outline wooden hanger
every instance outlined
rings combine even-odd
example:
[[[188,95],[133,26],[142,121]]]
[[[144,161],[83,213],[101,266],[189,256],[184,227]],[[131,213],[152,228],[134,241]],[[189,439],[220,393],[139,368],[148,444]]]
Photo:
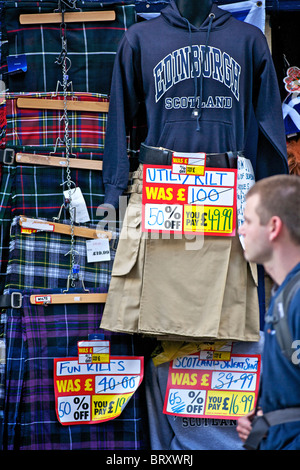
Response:
[[[38,230],[57,233],[71,235],[71,226],[69,225],[56,222],[50,222],[38,219],[28,218],[25,216],[20,216],[19,223],[23,228],[34,230]],[[99,238],[99,236],[110,239],[112,238],[112,233],[108,231],[102,231],[82,226],[78,226],[74,225],[73,230],[74,236],[91,239],[95,239]]]
[[[33,98],[21,97],[17,99],[17,108],[35,109],[56,110],[64,110],[64,100],[47,99],[39,98]],[[67,100],[67,110],[70,111],[101,112],[107,113],[109,108],[109,102],[83,101],[74,100],[70,99],[71,100]]]
[[[46,155],[35,154],[21,153],[17,153],[15,158],[17,163],[26,164],[40,165],[44,165],[58,167],[67,167],[67,159],[63,157]],[[102,171],[102,161],[97,160],[83,159],[75,158],[71,157],[69,160],[69,164],[70,168],[81,169]]]
[[[63,21],[66,23],[83,22],[98,22],[113,21],[116,19],[116,15],[115,11],[109,11],[88,11],[84,12],[80,11],[76,12],[65,12]],[[21,25],[37,24],[62,23],[62,14],[58,12],[59,13],[48,13],[26,14],[21,14],[19,17],[19,21]]]
[[[30,303],[36,305],[63,304],[96,303],[105,303],[107,298],[107,293],[71,293],[73,294],[67,293],[63,294],[48,294],[30,295]]]

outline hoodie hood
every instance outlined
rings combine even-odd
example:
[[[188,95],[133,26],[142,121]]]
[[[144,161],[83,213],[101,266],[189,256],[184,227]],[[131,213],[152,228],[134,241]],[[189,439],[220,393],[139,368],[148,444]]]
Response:
[[[186,30],[197,31],[205,31],[209,28],[210,20],[209,14],[207,17],[199,28],[195,27],[194,25],[189,23],[187,19],[182,16],[179,11],[175,0],[171,0],[168,6],[161,11],[162,17],[172,26]],[[218,8],[216,4],[212,4],[211,13],[213,13],[212,30],[213,30],[222,26],[231,18],[231,14],[223,9]]]
[[[219,8],[214,4],[213,4],[210,12],[199,28],[196,27],[180,14],[175,0],[171,0],[169,5],[161,11],[161,14],[166,21],[174,27],[183,29],[189,32],[190,40],[190,46],[192,46],[192,32],[205,32],[206,36],[204,57],[202,58],[202,62],[205,62],[208,51],[209,38],[212,31],[222,26],[231,18],[231,14]],[[200,131],[200,122],[202,114],[202,110],[201,106],[203,93],[203,73],[197,78],[196,74],[194,74],[194,98],[195,106],[192,113],[192,117],[196,119],[197,125],[196,130]],[[195,66],[192,60],[191,65],[192,71]],[[203,69],[202,64],[201,66],[201,72]],[[199,96],[199,100],[195,99]]]

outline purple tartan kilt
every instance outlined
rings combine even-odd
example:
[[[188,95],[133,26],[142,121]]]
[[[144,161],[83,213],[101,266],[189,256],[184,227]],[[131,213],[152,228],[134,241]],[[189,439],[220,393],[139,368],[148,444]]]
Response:
[[[139,387],[117,419],[98,424],[82,424],[67,426],[62,426],[56,418],[53,374],[54,358],[77,357],[77,341],[86,340],[91,333],[102,333],[111,343],[111,355],[145,355],[145,340],[141,349],[140,339],[132,335],[116,334],[99,329],[104,304],[36,305],[30,305],[30,294],[62,293],[62,290],[45,290],[35,289],[21,291],[23,298],[23,305],[21,309],[7,309],[6,339],[7,353],[5,406],[4,423],[4,450],[136,450],[148,448],[148,432],[144,422],[145,406],[143,383]],[[101,289],[90,289],[91,293],[101,292]]]

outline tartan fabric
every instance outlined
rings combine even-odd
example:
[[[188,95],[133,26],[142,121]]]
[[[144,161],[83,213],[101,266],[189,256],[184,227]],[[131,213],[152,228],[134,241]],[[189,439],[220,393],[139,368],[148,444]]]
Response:
[[[9,244],[10,228],[12,217],[12,185],[15,172],[15,168],[9,167],[11,166],[1,165],[2,175],[0,187],[0,292],[2,292],[4,287],[6,271],[7,267],[9,250],[8,249]]]
[[[58,80],[62,82],[62,75],[61,66],[55,63],[62,49],[60,24],[26,25],[21,25],[19,19],[20,14],[39,13],[51,13],[58,7],[56,2],[19,2],[7,1],[4,5],[3,15],[4,21],[2,32],[3,36],[8,42],[2,49],[4,63],[2,68],[3,78],[6,82],[10,92],[40,92],[55,91]],[[83,11],[104,10],[113,10],[117,13],[115,21],[105,22],[66,23],[67,55],[71,62],[71,66],[68,72],[69,80],[73,85],[73,90],[77,92],[87,92],[108,94],[110,90],[110,85],[113,65],[118,45],[125,30],[136,21],[135,5],[124,5],[120,4],[102,5],[101,3],[77,2],[75,6]],[[27,72],[9,74],[5,61],[6,55],[25,54],[27,63]]]
[[[13,218],[19,215],[24,215],[28,217],[51,219],[58,216],[61,207],[64,201],[63,195],[63,191],[67,187],[61,186],[66,180],[66,174],[64,168],[25,165],[12,165],[14,166],[2,165],[2,177],[0,187],[0,288],[3,289],[6,273],[8,258],[8,252],[11,222]],[[97,215],[97,207],[102,204],[104,200],[104,190],[101,171],[83,170],[71,169],[71,178],[75,185],[80,188],[84,197],[89,215],[91,224],[96,224],[100,221]],[[86,151],[75,154],[75,156],[102,159],[102,153]],[[69,213],[63,209],[62,214],[62,219],[69,219]],[[35,149],[39,154],[39,148]]]
[[[66,174],[64,169],[49,167],[25,165],[16,166],[14,182],[12,189],[12,216],[23,215],[31,217],[51,219],[52,217],[56,217],[63,202],[63,190],[68,188],[61,185],[66,182]],[[102,172],[90,170],[83,170],[71,169],[71,178],[76,187],[80,187],[89,213],[91,223],[97,223],[97,217],[96,212],[99,205],[103,203],[104,199],[104,189],[102,179]]]
[[[0,147],[3,147],[5,144],[6,122],[6,105],[5,98],[2,96],[0,91],[1,100],[0,105]]]
[[[6,135],[5,139],[6,147],[15,146],[42,147],[50,147],[52,152],[58,143],[62,147],[64,138],[65,126],[63,118],[63,111],[51,110],[25,109],[17,107],[17,97],[36,98],[58,100],[63,100],[63,94],[59,93],[55,95],[48,93],[29,93],[25,94],[13,93],[6,93]],[[72,142],[73,151],[79,148],[95,149],[99,152],[104,150],[104,142],[107,119],[107,113],[102,112],[68,111],[69,131],[69,136]],[[104,95],[83,93],[68,93],[68,99],[76,101],[108,102],[108,98]]]
[[[29,298],[31,294],[49,294],[49,290],[22,290],[23,304],[22,309],[8,309],[6,334],[7,350],[6,385],[4,432],[4,450],[135,450],[148,448],[148,434],[145,419],[143,383],[132,397],[120,416],[113,420],[99,424],[85,425],[62,426],[56,418],[53,376],[53,358],[77,357],[77,341],[86,340],[91,333],[104,334],[106,339],[111,340],[111,355],[142,355],[145,349],[140,347],[140,339],[132,335],[116,334],[99,329],[103,308],[102,304],[49,305],[45,307],[40,305],[30,305]],[[100,289],[94,289],[90,292],[100,292]]]
[[[5,346],[6,346],[5,340],[6,326],[6,314],[0,314],[0,451],[2,448],[2,438],[4,422],[4,412],[5,390],[5,380],[6,358],[6,350]]]
[[[32,288],[45,289],[66,288],[71,266],[71,258],[69,253],[71,246],[71,236],[49,232],[38,232],[29,234],[23,233],[19,221],[19,216],[12,221],[9,250],[9,258],[6,279],[6,284],[5,288],[14,289],[27,289]],[[94,262],[87,263],[86,239],[75,237],[74,248],[76,253],[75,260],[80,266],[79,276],[80,280],[78,284],[80,285],[82,280],[86,288],[92,288],[101,287],[104,291],[108,291],[111,276],[111,272],[115,255],[118,239],[118,234],[114,233],[110,243],[110,249],[111,257],[110,261]],[[69,221],[63,221],[63,223],[69,223]],[[94,229],[91,225],[85,225]]]

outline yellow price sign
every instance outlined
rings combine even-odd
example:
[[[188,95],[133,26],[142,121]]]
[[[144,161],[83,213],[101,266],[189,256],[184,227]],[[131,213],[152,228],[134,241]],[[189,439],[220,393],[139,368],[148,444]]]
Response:
[[[214,391],[210,390],[207,394],[207,398],[205,412],[206,416],[217,416],[221,415],[230,417],[235,416],[237,417],[242,416],[250,412],[253,408],[255,401],[255,393],[249,392],[246,393],[241,391]]]
[[[203,176],[205,172],[205,167],[200,165],[187,165],[186,168],[186,174],[189,175],[193,174],[194,175],[198,175]]]
[[[126,405],[132,394],[125,394],[123,395],[101,395],[103,396],[95,395],[92,398],[92,421],[99,421],[103,420],[112,419],[120,415],[123,409]]]
[[[109,363],[110,356],[108,355],[110,354],[92,354],[92,363]]]
[[[104,363],[79,362],[77,358],[54,358],[54,385],[56,414],[59,422],[64,425],[78,424],[82,423],[89,424],[94,424],[114,419],[120,415],[143,380],[144,359],[142,356],[110,356],[110,363]],[[88,350],[83,354],[95,355]],[[90,347],[85,345],[86,350]]]
[[[234,226],[234,212],[233,207],[207,206],[186,205],[184,208],[184,231],[187,232],[213,234],[231,234]]]

